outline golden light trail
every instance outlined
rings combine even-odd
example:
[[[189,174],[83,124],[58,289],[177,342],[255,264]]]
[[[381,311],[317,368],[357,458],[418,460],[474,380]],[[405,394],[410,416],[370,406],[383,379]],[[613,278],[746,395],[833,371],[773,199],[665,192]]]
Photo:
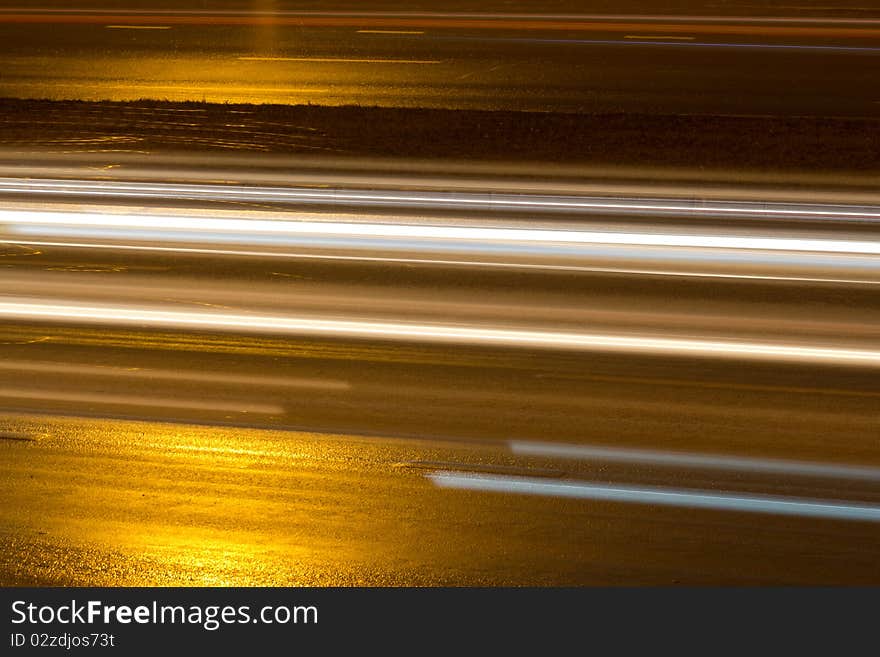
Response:
[[[536,349],[551,349],[587,352],[642,353],[675,356],[793,362],[870,367],[880,367],[880,350],[833,347],[738,340],[695,339],[566,331],[532,330],[473,325],[362,320],[344,320],[308,316],[218,313],[206,311],[184,311],[119,304],[62,304],[7,296],[0,298],[0,318],[15,320],[162,328],[191,329],[250,334],[275,334],[329,338],[364,339]]]
[[[169,26],[162,26],[140,25],[106,25],[105,28],[108,29],[118,29],[141,30],[168,30],[172,28]]]
[[[388,59],[341,58],[305,57],[273,57],[251,56],[244,56],[237,58],[241,61],[268,62],[299,62],[322,63],[353,63],[376,64],[437,64],[442,63],[441,60]]]
[[[667,40],[677,40],[688,41],[696,39],[692,36],[675,36],[665,35],[659,36],[637,35],[627,35],[623,37],[626,39],[644,39]]]
[[[393,34],[416,35],[421,35],[426,32],[419,30],[379,30],[375,29],[373,30],[357,30],[357,34]]]

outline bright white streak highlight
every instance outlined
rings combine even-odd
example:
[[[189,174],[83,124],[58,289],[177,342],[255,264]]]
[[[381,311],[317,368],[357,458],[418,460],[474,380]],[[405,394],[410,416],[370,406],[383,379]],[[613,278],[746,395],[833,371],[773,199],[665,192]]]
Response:
[[[185,237],[193,240],[192,233],[209,232],[240,236],[301,235],[424,240],[463,241],[481,244],[495,242],[545,244],[592,244],[692,248],[706,248],[849,254],[854,255],[880,255],[880,242],[872,241],[753,237],[742,237],[727,235],[704,235],[481,227],[354,222],[297,221],[173,216],[0,210],[0,222],[9,232],[28,235],[51,235],[50,227],[62,227],[66,236],[77,237],[76,228],[106,229],[105,233],[96,234],[92,229],[82,234],[91,237],[125,237],[125,230],[153,230],[168,231],[160,236],[168,240],[180,239],[174,234],[190,231]]]
[[[852,503],[744,494],[703,492],[669,488],[592,484],[570,481],[550,481],[541,478],[459,473],[439,470],[427,476],[440,488],[557,497],[599,501],[631,503],[736,512],[745,512],[855,521],[880,522],[880,507]]]
[[[204,311],[171,311],[128,306],[51,304],[38,301],[0,301],[0,318],[146,327],[164,327],[254,333],[278,333],[304,336],[412,341],[526,348],[541,348],[583,351],[652,353],[666,355],[825,363],[875,367],[880,366],[880,351],[748,342],[616,335],[399,322],[343,320],[302,317],[215,313]]]
[[[665,269],[638,269],[630,267],[603,267],[584,265],[564,265],[547,263],[535,264],[520,262],[499,262],[475,260],[454,260],[435,258],[422,258],[383,256],[360,256],[336,254],[323,254],[221,249],[90,243],[39,241],[29,240],[2,240],[3,243],[33,246],[171,253],[318,260],[359,262],[442,265],[468,267],[502,268],[603,273],[620,273],[662,276],[809,282],[824,282],[859,285],[878,285],[880,282],[867,279],[770,275],[733,274]]]
[[[511,450],[518,455],[579,460],[642,464],[761,473],[766,473],[846,479],[880,481],[880,468],[848,465],[839,465],[808,462],[706,454],[621,448],[526,441],[509,441]]]
[[[874,206],[834,205],[744,201],[688,201],[671,199],[533,195],[501,193],[484,194],[453,192],[404,191],[344,189],[322,189],[303,187],[278,187],[196,184],[138,183],[108,181],[78,181],[72,180],[0,178],[0,192],[36,195],[72,195],[193,200],[238,201],[338,204],[358,204],[414,207],[511,209],[544,212],[678,213],[697,216],[734,216],[863,220],[875,221],[880,219],[880,210]]]

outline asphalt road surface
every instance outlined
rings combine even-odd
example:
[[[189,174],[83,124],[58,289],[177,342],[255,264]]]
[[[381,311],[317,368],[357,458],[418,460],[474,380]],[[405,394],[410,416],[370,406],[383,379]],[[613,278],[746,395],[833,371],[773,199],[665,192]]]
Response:
[[[68,153],[38,153],[14,144],[3,155],[0,192],[0,585],[289,585],[880,584],[880,328],[880,201],[870,172],[834,181],[814,173],[659,171],[644,161],[628,172],[502,165],[324,160],[118,153],[119,143],[72,140]],[[38,2],[0,8],[0,96],[19,98],[202,101],[669,114],[877,117],[880,14],[872,7],[733,3],[568,2],[482,4],[480,14],[461,2],[375,5],[273,2],[95,3]]]
[[[801,497],[806,493],[838,498],[836,510],[859,505],[839,502],[842,495],[878,502],[878,480],[861,481],[860,492],[847,491],[847,472],[806,489],[796,476],[772,474],[750,482],[739,473],[713,473],[710,486],[728,485],[732,495],[708,497],[709,508],[693,508],[687,490],[708,486],[705,473],[660,466],[601,467],[573,460],[518,458],[493,445],[422,442],[230,428],[28,417],[6,419],[0,441],[0,576],[4,584],[81,585],[322,585],[715,584],[877,583],[877,522],[730,510],[723,507],[728,498],[743,499],[747,490],[763,505],[783,495],[799,514],[811,510]],[[545,490],[561,485],[580,492],[629,490],[650,497],[663,470],[664,490],[686,491],[674,505],[554,496]],[[516,489],[524,480],[532,488],[527,495]]]
[[[726,197],[717,189],[699,201],[674,185],[607,196],[539,186],[523,195],[490,180],[460,179],[457,192],[447,182],[389,177],[385,186],[324,174],[325,187],[232,183],[9,178],[2,180],[0,332],[0,482],[0,580],[9,584],[502,584],[876,583],[880,494],[877,205],[864,193],[858,203],[815,192],[808,200],[760,201],[761,188]]]
[[[99,100],[163,99],[245,103],[283,103],[587,112],[636,112],[659,114],[878,116],[880,99],[874,80],[880,54],[880,16],[869,7],[764,7],[757,17],[752,6],[658,7],[650,3],[575,8],[565,3],[541,12],[529,5],[484,8],[481,13],[462,13],[461,7],[439,3],[407,12],[392,4],[384,11],[345,7],[299,8],[268,2],[206,9],[202,3],[144,3],[124,11],[98,3],[82,9],[43,3],[0,10],[0,97]]]

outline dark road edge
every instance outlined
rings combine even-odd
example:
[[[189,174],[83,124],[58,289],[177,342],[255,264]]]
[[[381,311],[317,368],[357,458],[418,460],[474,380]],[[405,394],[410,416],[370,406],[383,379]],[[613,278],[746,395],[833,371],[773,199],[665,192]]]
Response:
[[[257,105],[151,101],[101,102],[0,99],[0,147],[115,154],[169,152],[311,154],[317,155],[586,164],[603,166],[636,165],[700,167],[705,169],[758,168],[773,171],[880,173],[880,117],[834,118],[813,117],[534,113],[525,112],[302,105]]]

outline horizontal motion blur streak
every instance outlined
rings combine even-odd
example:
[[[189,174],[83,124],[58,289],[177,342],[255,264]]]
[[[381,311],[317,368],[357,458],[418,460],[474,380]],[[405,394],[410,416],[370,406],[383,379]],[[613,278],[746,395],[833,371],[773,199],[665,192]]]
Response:
[[[311,336],[321,338],[349,338],[541,349],[658,354],[663,355],[819,363],[854,366],[880,367],[880,351],[804,345],[629,335],[618,335],[473,326],[380,321],[361,321],[289,316],[272,316],[252,314],[233,314],[193,311],[189,312],[117,305],[68,305],[6,297],[0,303],[0,319],[164,328],[181,328],[233,332]]]
[[[206,402],[200,399],[160,398],[130,395],[72,393],[64,391],[31,390],[19,388],[0,388],[0,398],[11,399],[43,400],[79,404],[88,404],[155,407],[160,408],[216,411],[240,413],[251,413],[263,415],[282,415],[285,411],[281,406],[262,404],[224,404],[217,402]]]
[[[127,368],[81,365],[70,363],[52,363],[10,360],[0,361],[0,370],[26,372],[69,374],[84,376],[116,377],[136,379],[178,381],[194,382],[226,385],[261,386],[288,388],[301,388],[340,391],[350,389],[351,385],[344,381],[253,376],[236,376],[228,373],[182,372],[158,369]]]
[[[368,206],[373,207],[454,210],[581,213],[591,215],[610,215],[681,214],[689,217],[762,218],[828,221],[841,220],[852,222],[880,222],[880,210],[876,206],[717,201],[674,199],[500,194],[352,189],[320,189],[304,187],[266,187],[231,185],[134,183],[61,180],[26,180],[0,177],[0,194],[25,194],[36,197],[76,196],[130,198],[157,198],[166,200],[237,201],[246,202]]]
[[[660,33],[697,32],[707,34],[789,36],[827,38],[876,38],[880,32],[875,23],[859,20],[829,23],[795,19],[755,20],[712,17],[705,17],[573,16],[535,16],[531,15],[376,12],[270,12],[143,12],[45,12],[22,10],[0,11],[0,23],[21,24],[41,24],[164,23],[179,25],[253,26],[284,25],[303,27],[350,27],[358,29],[420,29],[431,28],[448,29],[634,33],[647,31]]]
[[[834,206],[807,206],[798,210],[769,206],[762,215],[758,204],[743,203],[746,215],[731,215],[729,219],[761,219],[766,226],[747,229],[731,220],[723,225],[693,227],[656,221],[646,225],[643,217],[668,214],[683,220],[715,215],[716,209],[677,203],[602,203],[584,198],[582,211],[601,216],[604,206],[614,215],[622,206],[640,217],[640,223],[612,224],[572,216],[578,223],[526,222],[497,213],[511,206],[476,205],[473,211],[484,211],[480,219],[427,217],[412,214],[389,216],[362,214],[353,209],[332,213],[293,211],[239,213],[220,208],[148,214],[149,210],[107,206],[87,211],[0,210],[0,241],[8,244],[165,252],[260,257],[341,260],[566,271],[635,273],[668,276],[697,276],[765,280],[820,281],[859,284],[880,284],[880,244],[857,233],[836,232],[833,239],[812,230],[811,222],[877,222],[878,210],[870,205],[847,210]],[[521,208],[539,212],[544,208],[539,200],[532,208],[523,199]],[[324,194],[324,202],[333,207],[338,194]],[[797,230],[781,222],[807,222]],[[665,207],[667,212],[649,210],[657,205]],[[347,197],[342,204],[355,203],[355,197]]]
[[[187,241],[224,241],[222,236],[239,237],[242,242],[262,243],[265,236],[271,236],[273,244],[285,244],[279,239],[289,235],[341,236],[351,238],[363,238],[468,241],[480,244],[496,242],[554,244],[598,244],[635,246],[794,251],[859,255],[880,255],[880,242],[864,240],[806,239],[782,237],[762,238],[720,234],[716,235],[621,232],[612,231],[449,226],[424,224],[244,219],[206,217],[190,218],[180,216],[29,212],[25,211],[0,211],[0,227],[17,234],[75,237],[126,237],[126,231],[135,231],[132,237]]]
[[[550,496],[587,500],[658,505],[697,509],[774,514],[840,520],[880,522],[880,507],[841,501],[830,501],[732,493],[720,493],[657,487],[635,487],[571,481],[550,481],[541,478],[492,475],[474,475],[440,471],[430,475],[430,479],[441,488],[515,494]]]
[[[765,473],[873,481],[880,481],[880,468],[839,464],[817,463],[776,459],[769,459],[683,452],[620,448],[600,446],[524,441],[510,441],[510,449],[517,455],[592,461],[641,464],[639,465],[685,467],[757,473]]]

